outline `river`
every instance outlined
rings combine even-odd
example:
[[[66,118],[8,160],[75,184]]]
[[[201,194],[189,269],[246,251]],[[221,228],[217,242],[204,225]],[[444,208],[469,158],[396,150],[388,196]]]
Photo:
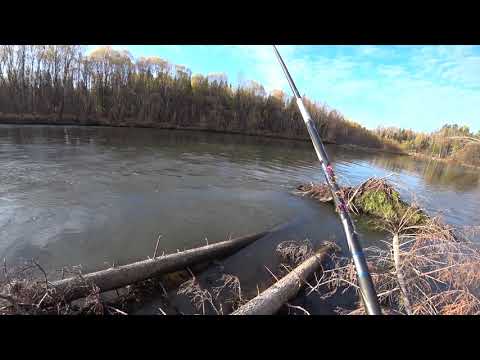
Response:
[[[0,125],[0,257],[11,264],[34,258],[51,272],[62,267],[81,264],[85,272],[142,259],[152,255],[158,235],[163,234],[159,248],[167,253],[268,229],[276,229],[271,237],[242,250],[242,255],[231,257],[228,267],[233,272],[240,272],[245,283],[255,283],[260,273],[265,273],[264,265],[271,264],[274,248],[279,241],[309,239],[316,244],[324,240],[333,240],[345,246],[342,228],[330,206],[291,194],[299,183],[322,181],[323,176],[310,143],[257,137],[198,132],[129,128]],[[332,145],[326,148],[341,184],[355,185],[372,176],[386,176],[397,185],[403,197],[416,200],[432,215],[442,215],[445,221],[456,226],[480,225],[480,175],[478,170],[391,154],[345,150]],[[361,241],[367,246],[386,236],[360,227]]]

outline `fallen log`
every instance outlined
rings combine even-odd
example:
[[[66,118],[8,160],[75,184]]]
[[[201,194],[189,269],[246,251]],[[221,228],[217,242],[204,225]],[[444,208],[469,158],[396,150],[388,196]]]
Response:
[[[270,315],[274,314],[286,303],[295,297],[303,286],[306,280],[316,271],[321,267],[321,264],[325,259],[335,248],[331,246],[324,246],[313,255],[306,260],[289,273],[266,290],[232,313],[230,315]]]
[[[66,301],[70,301],[88,296],[92,290],[92,285],[98,286],[99,291],[103,292],[120,288],[159,275],[173,272],[208,261],[230,255],[253,242],[265,236],[270,232],[266,231],[201,247],[142,261],[137,262],[117,267],[56,281],[51,283],[57,293],[61,294]]]

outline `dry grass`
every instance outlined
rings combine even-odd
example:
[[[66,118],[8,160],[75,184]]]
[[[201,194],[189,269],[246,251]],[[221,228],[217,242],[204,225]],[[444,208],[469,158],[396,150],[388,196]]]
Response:
[[[73,301],[66,301],[67,295],[74,288],[68,288],[61,294],[47,278],[47,274],[39,264],[34,261],[29,262],[25,266],[15,269],[8,269],[4,260],[2,281],[0,283],[0,315],[40,315],[44,314],[53,315],[126,315],[134,311],[140,305],[153,298],[161,302],[160,312],[164,314],[179,314],[177,310],[170,301],[168,291],[176,289],[179,294],[183,294],[189,297],[197,310],[204,314],[212,311],[216,314],[221,314],[232,311],[245,303],[238,277],[228,274],[220,274],[212,291],[201,288],[198,280],[188,268],[189,274],[186,270],[147,279],[118,290],[110,296],[102,296],[98,287],[85,281],[80,267],[62,269],[62,278],[66,276],[76,276],[75,287],[84,286],[89,289],[89,293],[85,298]],[[199,266],[199,270],[204,268]]]
[[[314,254],[312,243],[307,239],[301,241],[286,241],[281,243],[277,246],[276,251],[279,254],[281,261],[291,266],[295,266],[301,263],[307,259]]]
[[[278,282],[280,277],[284,277],[303,262],[315,254],[315,250],[309,239],[298,241],[284,241],[278,245],[276,251],[279,257],[280,263],[278,277],[266,267],[267,271],[271,274],[275,281]],[[329,296],[319,292],[312,283],[322,283],[325,278],[324,273],[329,271],[325,269],[329,267],[328,263],[325,258],[320,265],[319,271],[314,272],[312,276],[312,281],[310,279],[301,279],[301,281],[305,286],[308,293],[316,292],[323,299]],[[288,315],[310,315],[309,311],[298,305],[293,305],[286,302],[284,309]],[[331,259],[335,259],[335,254],[341,251],[341,249],[336,243],[325,241],[321,246],[328,250],[327,256]]]
[[[239,278],[230,274],[223,274],[215,281],[218,285],[214,287],[210,290],[201,286],[200,282],[192,273],[192,278],[179,286],[177,294],[187,296],[194,307],[202,316],[212,312],[217,315],[223,315],[234,311],[248,301],[242,296],[242,291]]]
[[[386,216],[375,223],[399,241],[396,249],[391,239],[383,242],[382,247],[369,247],[364,250],[380,303],[399,313],[440,315],[478,314],[480,310],[480,300],[478,296],[480,288],[480,250],[468,239],[479,231],[478,227],[472,227],[459,231],[444,223],[438,218],[430,218],[416,205],[403,206],[404,202],[397,199],[402,206],[397,208],[401,210],[394,216]],[[322,289],[330,296],[340,291],[344,293],[352,289],[358,292],[358,287],[355,269],[350,258],[335,258],[335,269],[325,271],[323,278],[318,281],[314,289]],[[347,196],[351,200],[368,191],[385,192],[383,199],[396,197],[394,187],[378,179],[372,179],[355,188],[347,188]],[[357,207],[358,213],[366,213]],[[397,254],[397,263],[393,256]]]
[[[306,196],[313,198],[321,202],[329,202],[334,200],[331,194],[330,188],[325,184],[315,184],[311,183],[309,184],[303,184],[297,187],[296,192],[297,195]]]
[[[220,285],[212,289],[214,293],[216,299],[219,300],[221,295],[223,295],[223,302],[231,306],[232,311],[234,311],[248,301],[242,296],[242,291],[240,282],[239,278],[233,275],[229,274],[223,274],[221,278],[219,279]]]
[[[217,309],[214,302],[214,297],[211,292],[206,289],[202,289],[202,288],[195,277],[180,285],[177,294],[187,296],[190,300],[192,304],[196,309],[197,311],[201,310],[201,314],[206,316],[206,305],[210,305],[210,306],[215,312],[218,315],[222,314],[221,310]]]
[[[62,278],[67,275],[76,277],[75,288],[81,286],[90,289],[89,294],[83,299],[72,301],[66,301],[65,299],[72,288],[68,288],[61,294],[48,280],[44,271],[38,269],[42,267],[32,260],[23,267],[8,270],[5,261],[3,268],[3,279],[0,285],[0,315],[7,315],[124,315],[133,310],[136,304],[160,293],[163,300],[165,308],[169,308],[167,292],[163,284],[164,280],[169,287],[179,283],[179,278],[183,278],[176,273],[158,278],[152,278],[123,288],[121,294],[117,291],[117,295],[110,299],[102,298],[98,287],[85,281],[82,275],[80,267],[66,268],[61,269]],[[40,271],[42,277],[37,276]]]
[[[66,302],[65,297],[66,293],[72,289],[67,289],[62,293],[58,291],[47,279],[47,274],[37,262],[32,261],[28,264],[18,269],[8,271],[4,264],[4,280],[0,285],[0,314],[5,315],[15,314],[22,315],[67,315],[90,314],[108,314],[109,312],[100,299],[99,294],[99,290],[96,286],[86,283],[81,275],[80,269],[76,268],[70,270],[66,269],[62,269],[63,274],[66,272],[78,275],[78,286],[85,286],[91,289],[89,295],[85,298],[83,304],[81,301],[71,302]],[[43,275],[43,279],[38,280],[33,269],[39,268]]]
[[[45,273],[41,280],[35,279],[35,270],[41,268],[39,264],[33,261],[26,263],[22,266],[12,269],[8,269],[4,259],[3,274],[3,278],[0,287],[0,312],[2,315],[15,314],[34,314],[61,313],[61,300],[49,283]]]

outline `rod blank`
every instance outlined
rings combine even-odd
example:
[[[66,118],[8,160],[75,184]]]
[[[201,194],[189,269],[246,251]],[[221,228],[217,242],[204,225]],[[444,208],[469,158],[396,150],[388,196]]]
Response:
[[[347,207],[335,179],[335,175],[322,142],[315,125],[308,111],[305,106],[297,88],[282,58],[275,45],[273,45],[275,53],[285,75],[294,94],[300,111],[321,165],[327,183],[331,191],[346,237],[350,252],[352,256],[357,273],[361,296],[368,315],[381,315],[381,311],[378,302],[377,296],[360,243]]]

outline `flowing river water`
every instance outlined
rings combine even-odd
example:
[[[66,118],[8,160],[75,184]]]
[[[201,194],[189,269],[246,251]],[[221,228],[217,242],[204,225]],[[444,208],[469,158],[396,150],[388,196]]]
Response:
[[[11,264],[34,258],[51,272],[64,266],[81,265],[84,272],[143,259],[152,255],[158,235],[163,234],[159,248],[167,253],[268,229],[274,229],[272,234],[244,249],[224,263],[226,270],[239,276],[242,283],[253,285],[269,277],[264,265],[275,266],[273,259],[276,246],[280,241],[310,239],[315,245],[325,240],[335,241],[345,248],[344,234],[339,221],[331,206],[294,195],[293,191],[301,182],[323,182],[323,176],[311,144],[306,142],[214,133],[130,128],[0,125],[0,257]],[[347,150],[334,146],[326,146],[341,185],[355,185],[373,176],[388,176],[407,200],[415,199],[432,215],[441,215],[445,221],[456,226],[480,225],[480,174],[478,170],[391,154]],[[387,236],[358,226],[363,245],[374,244]]]

